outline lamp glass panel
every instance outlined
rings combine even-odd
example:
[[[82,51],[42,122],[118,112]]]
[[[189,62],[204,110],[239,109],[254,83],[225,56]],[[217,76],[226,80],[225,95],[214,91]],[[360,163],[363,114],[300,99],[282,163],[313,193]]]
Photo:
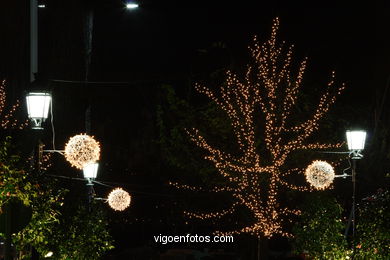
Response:
[[[86,165],[83,170],[84,178],[95,179],[97,175],[98,167],[98,163],[91,163],[87,165]]]
[[[28,113],[28,117],[31,118],[35,118],[46,119],[48,116],[49,109],[51,100],[51,95],[47,93],[29,93],[26,97]]]
[[[351,150],[363,150],[364,148],[366,136],[366,132],[364,131],[347,131],[346,133],[348,145],[348,149]]]

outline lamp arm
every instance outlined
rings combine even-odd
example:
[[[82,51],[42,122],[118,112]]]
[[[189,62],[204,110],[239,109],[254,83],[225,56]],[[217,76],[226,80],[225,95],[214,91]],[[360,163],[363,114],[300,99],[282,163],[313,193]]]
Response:
[[[352,176],[353,175],[345,174],[345,173],[340,175],[336,175],[333,177],[338,178],[342,178],[340,177],[344,178]]]
[[[43,152],[54,153],[58,153],[62,155],[64,155],[64,152],[66,151],[62,150],[43,150]]]
[[[99,198],[94,198],[94,200],[97,200],[104,201],[104,202],[108,200],[107,198],[101,198],[97,197]]]

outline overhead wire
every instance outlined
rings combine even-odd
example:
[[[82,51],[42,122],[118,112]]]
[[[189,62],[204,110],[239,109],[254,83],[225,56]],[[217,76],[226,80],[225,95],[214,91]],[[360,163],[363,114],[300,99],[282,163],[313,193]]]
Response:
[[[158,193],[144,192],[142,191],[128,190],[129,192],[141,194],[147,195],[158,196],[166,196],[170,197],[173,195]],[[86,181],[86,179],[82,178],[77,178],[66,176],[58,175],[46,174],[46,175],[51,177],[64,179],[73,180]],[[93,180],[92,183],[107,187],[111,188],[115,188],[115,186],[110,185],[103,182]],[[122,183],[122,185],[126,185],[126,183]]]

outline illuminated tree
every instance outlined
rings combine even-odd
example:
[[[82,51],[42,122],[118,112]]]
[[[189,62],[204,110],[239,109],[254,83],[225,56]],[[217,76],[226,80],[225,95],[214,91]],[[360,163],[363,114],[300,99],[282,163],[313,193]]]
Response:
[[[28,123],[27,119],[23,122],[18,122],[18,121],[14,116],[14,114],[16,110],[19,106],[19,101],[17,101],[15,105],[13,105],[7,113],[6,108],[6,101],[5,80],[4,80],[0,82],[0,124],[2,129],[6,129],[15,128],[23,129]]]
[[[200,84],[196,84],[197,91],[207,96],[227,115],[233,131],[234,137],[230,142],[236,142],[239,152],[231,152],[218,148],[211,144],[198,128],[187,129],[187,132],[193,142],[207,153],[205,159],[209,160],[225,180],[223,185],[212,187],[210,192],[226,192],[231,194],[233,202],[230,207],[218,212],[202,213],[185,211],[185,215],[191,218],[206,219],[218,219],[235,212],[238,207],[244,207],[252,213],[254,221],[249,225],[228,231],[216,231],[217,234],[236,234],[245,233],[269,238],[276,234],[288,236],[284,229],[284,222],[288,219],[290,214],[299,214],[298,210],[282,206],[279,201],[279,197],[284,190],[296,190],[301,191],[310,190],[309,185],[297,186],[287,180],[290,175],[297,174],[304,178],[304,171],[306,167],[298,168],[288,168],[288,160],[293,152],[315,149],[339,148],[342,144],[327,144],[311,142],[311,138],[318,129],[320,121],[335,101],[336,97],[344,88],[344,84],[335,87],[335,73],[332,72],[330,80],[316,107],[308,119],[298,123],[294,114],[294,110],[300,91],[307,64],[307,57],[300,62],[296,73],[292,73],[292,64],[293,46],[287,47],[277,43],[276,38],[280,21],[275,18],[270,39],[261,44],[254,37],[254,44],[249,48],[254,65],[248,65],[245,75],[242,79],[232,72],[227,70],[225,83],[220,86],[219,91],[214,91]],[[176,183],[171,184],[176,187],[194,191],[205,190],[200,188]],[[257,142],[260,137],[262,142]],[[262,118],[262,122],[257,121]]]

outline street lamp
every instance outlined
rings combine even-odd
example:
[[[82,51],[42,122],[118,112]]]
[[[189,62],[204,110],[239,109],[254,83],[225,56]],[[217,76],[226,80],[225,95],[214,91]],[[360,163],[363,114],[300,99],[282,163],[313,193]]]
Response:
[[[95,162],[96,163],[91,163],[85,166],[83,170],[84,178],[88,180],[92,180],[96,178],[99,164]]]
[[[50,93],[49,92],[39,91],[32,91],[34,92],[29,92],[26,96],[27,108],[28,112],[28,116],[32,123],[32,129],[43,129],[42,127],[42,123],[47,119],[50,106],[51,106],[51,102],[52,98]]]
[[[350,157],[352,160],[352,181],[353,185],[352,202],[352,209],[351,213],[352,225],[352,233],[353,249],[354,252],[355,248],[355,244],[354,246],[355,238],[355,224],[356,217],[355,219],[356,203],[355,191],[356,189],[356,160],[363,158],[363,155],[359,152],[364,149],[366,136],[366,132],[362,130],[347,130],[346,133],[348,148],[350,152]]]
[[[96,178],[98,169],[98,163],[96,162],[92,163],[90,163],[86,165],[83,169],[84,178],[87,179],[88,183],[87,182],[88,196],[88,204],[89,212],[91,212],[91,205],[95,195],[93,187],[93,180]]]

